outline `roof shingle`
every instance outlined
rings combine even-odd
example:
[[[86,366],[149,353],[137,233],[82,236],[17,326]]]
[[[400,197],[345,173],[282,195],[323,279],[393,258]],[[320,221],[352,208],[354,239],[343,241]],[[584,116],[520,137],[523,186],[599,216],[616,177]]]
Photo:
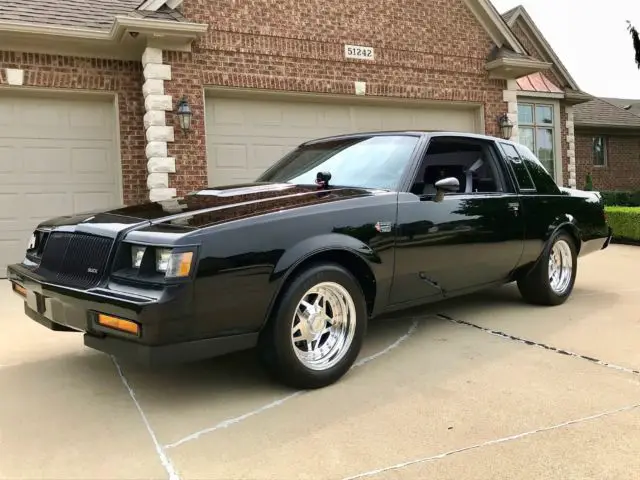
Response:
[[[634,128],[640,129],[640,117],[601,98],[596,98],[585,103],[579,104],[574,107],[574,120],[576,125],[591,126]]]
[[[110,29],[117,15],[129,15],[166,20],[176,20],[181,21],[182,17],[175,11],[164,8],[157,12],[141,12],[136,10],[141,4],[143,0],[0,0],[0,19],[5,21],[22,22],[44,25],[79,27],[103,30]]]
[[[640,116],[640,99],[631,99],[611,98],[607,98],[603,97],[602,99],[627,111],[636,115]]]

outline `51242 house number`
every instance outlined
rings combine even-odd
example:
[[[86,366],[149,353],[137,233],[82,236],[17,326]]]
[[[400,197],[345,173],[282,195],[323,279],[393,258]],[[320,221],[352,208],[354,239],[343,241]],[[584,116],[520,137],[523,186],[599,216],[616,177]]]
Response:
[[[372,47],[349,45],[345,45],[345,57],[347,58],[369,60],[374,60],[374,50]]]

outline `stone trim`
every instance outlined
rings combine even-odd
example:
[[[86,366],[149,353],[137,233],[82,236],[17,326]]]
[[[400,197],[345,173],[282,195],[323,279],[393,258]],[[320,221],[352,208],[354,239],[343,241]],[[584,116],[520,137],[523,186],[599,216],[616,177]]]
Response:
[[[144,123],[146,143],[145,150],[147,161],[147,187],[149,191],[149,200],[154,201],[164,200],[176,196],[176,188],[169,188],[169,173],[175,173],[175,158],[168,156],[168,142],[175,142],[174,127],[166,125],[166,112],[173,110],[173,100],[171,96],[165,94],[164,82],[172,78],[170,65],[163,64],[163,51],[157,48],[147,47],[142,56],[143,73],[145,81],[142,88],[145,108]]]
[[[566,139],[567,143],[567,147],[568,169],[569,179],[568,183],[570,188],[577,188],[576,171],[576,152],[574,113],[574,106],[566,106],[567,120],[566,126],[567,128],[567,135]]]
[[[518,119],[518,88],[517,81],[512,79],[506,80],[507,89],[503,91],[503,101],[507,103],[507,113],[509,118],[514,125],[511,136],[509,140],[517,143],[519,138]]]

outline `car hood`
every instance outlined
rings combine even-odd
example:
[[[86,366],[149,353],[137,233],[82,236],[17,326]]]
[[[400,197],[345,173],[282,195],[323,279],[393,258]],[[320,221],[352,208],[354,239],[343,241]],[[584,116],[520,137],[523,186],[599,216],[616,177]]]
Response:
[[[106,211],[86,212],[74,215],[59,217],[42,223],[39,227],[76,227],[75,230],[89,232],[100,224],[100,231],[108,230],[114,233],[142,225],[153,225],[176,232],[180,230],[189,230],[269,213],[364,196],[374,195],[378,191],[351,187],[332,187],[328,189],[319,189],[315,186],[271,183],[250,183],[210,189],[204,189],[182,197],[118,208]]]

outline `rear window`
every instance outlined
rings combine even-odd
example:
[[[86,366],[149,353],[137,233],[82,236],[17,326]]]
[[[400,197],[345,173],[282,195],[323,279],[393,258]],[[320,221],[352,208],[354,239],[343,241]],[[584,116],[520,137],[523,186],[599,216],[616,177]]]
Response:
[[[508,159],[517,181],[520,191],[536,191],[536,186],[528,170],[526,165],[523,161],[518,152],[512,145],[500,142],[500,146]]]

